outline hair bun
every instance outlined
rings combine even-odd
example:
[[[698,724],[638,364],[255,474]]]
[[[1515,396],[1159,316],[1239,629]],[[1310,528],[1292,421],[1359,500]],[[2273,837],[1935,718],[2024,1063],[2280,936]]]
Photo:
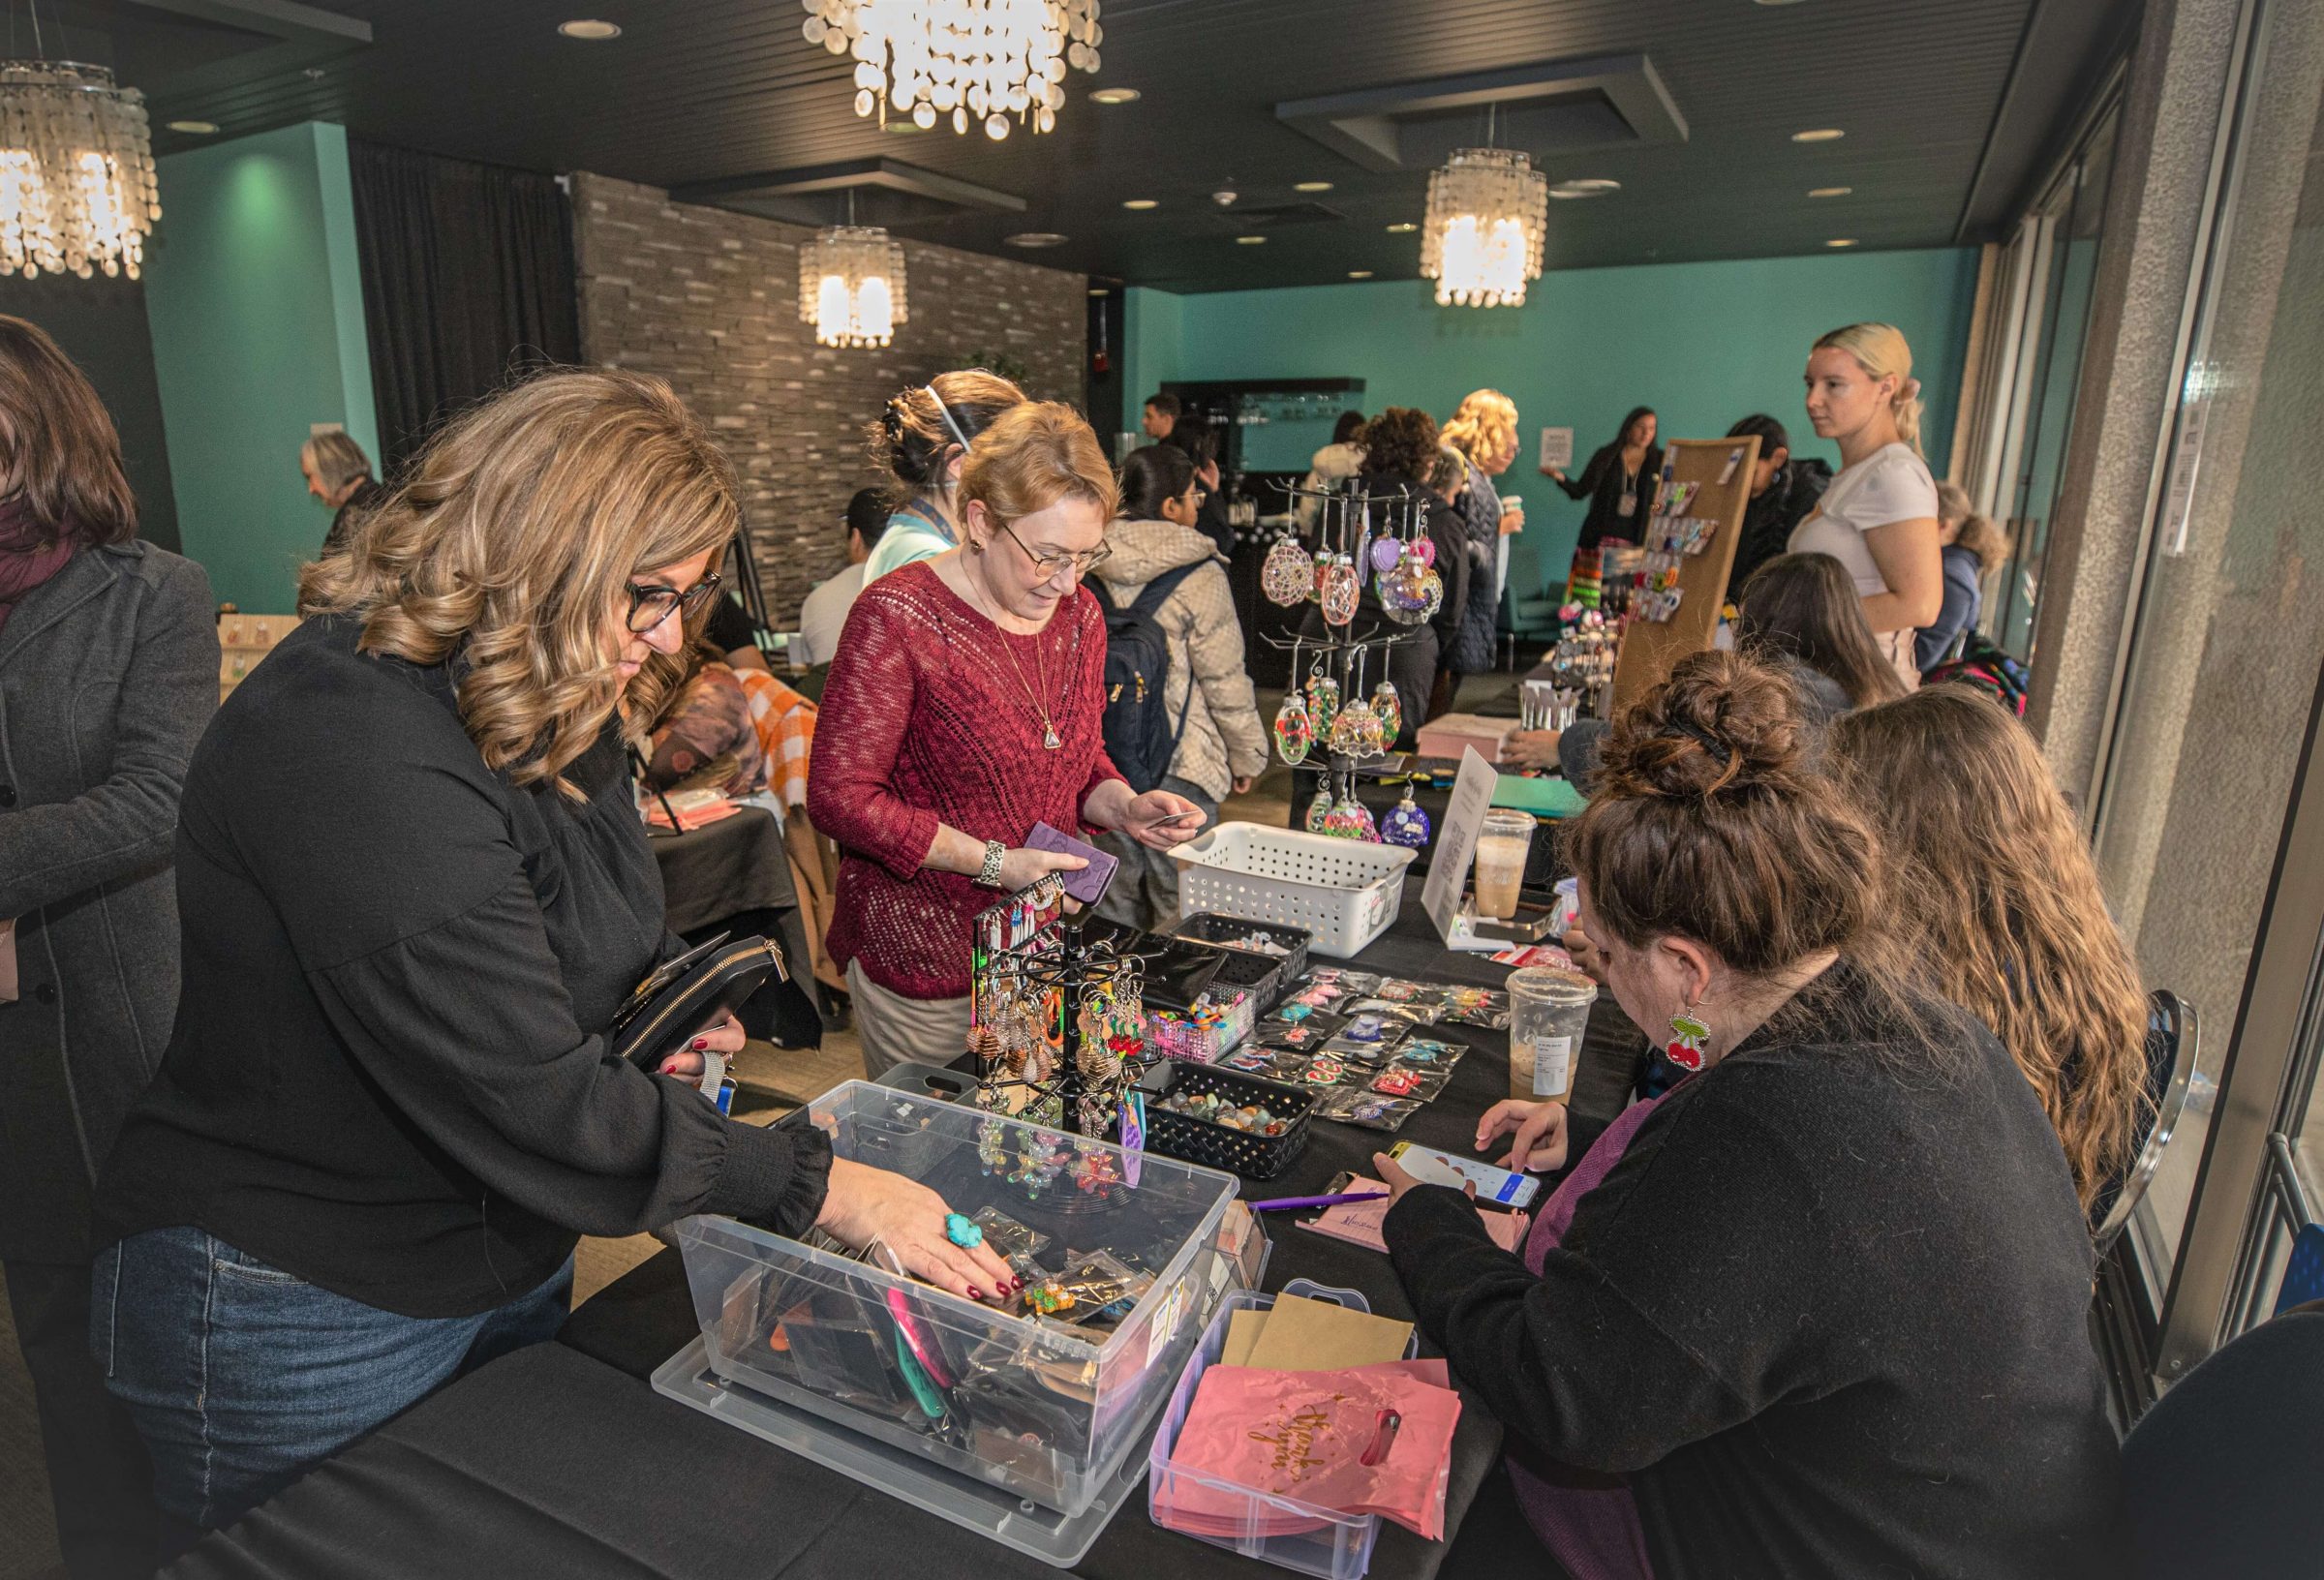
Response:
[[[1605,744],[1595,791],[1602,797],[1698,800],[1797,789],[1802,781],[1807,745],[1799,692],[1787,675],[1733,653],[1706,652],[1680,660],[1669,676],[1619,717]]]

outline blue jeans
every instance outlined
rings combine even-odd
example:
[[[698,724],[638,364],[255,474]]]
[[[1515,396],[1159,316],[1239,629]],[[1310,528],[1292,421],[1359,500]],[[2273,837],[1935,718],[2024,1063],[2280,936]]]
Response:
[[[510,1351],[554,1337],[569,1311],[572,1261],[536,1289],[498,1308],[471,1317],[420,1319],[390,1313],[305,1283],[196,1228],[143,1231],[99,1253],[92,1277],[91,1349],[107,1389],[124,1403],[152,1456],[156,1499],[181,1546],[199,1533],[228,1525],[320,1462],[457,1376]]]

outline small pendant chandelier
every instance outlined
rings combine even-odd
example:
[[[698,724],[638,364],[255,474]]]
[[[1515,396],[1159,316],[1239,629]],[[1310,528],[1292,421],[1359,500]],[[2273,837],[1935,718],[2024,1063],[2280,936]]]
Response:
[[[856,59],[854,107],[858,117],[906,115],[926,130],[947,115],[956,134],[965,134],[974,121],[995,141],[1007,137],[1013,117],[1041,134],[1053,130],[1068,68],[1093,73],[1100,67],[1100,0],[801,0],[809,15],[802,32],[809,43]]]
[[[901,245],[882,228],[846,225],[825,228],[800,250],[800,318],[814,326],[817,343],[838,348],[887,347],[897,326],[908,319],[904,258]]]
[[[1420,274],[1437,281],[1436,300],[1439,304],[1488,307],[1523,304],[1527,283],[1542,274],[1547,198],[1545,178],[1521,151],[1473,147],[1454,151],[1446,166],[1430,176]]]
[[[0,61],[0,275],[18,274],[29,280],[44,272],[139,276],[145,235],[161,215],[142,95],[117,86],[109,69],[82,64],[21,59]]]

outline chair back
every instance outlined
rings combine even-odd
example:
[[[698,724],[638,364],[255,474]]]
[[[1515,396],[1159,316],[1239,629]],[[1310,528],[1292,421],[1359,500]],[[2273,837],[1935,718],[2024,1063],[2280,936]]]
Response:
[[[2296,1236],[2281,1279],[2274,1313],[2279,1315],[2296,1306],[2324,1299],[2324,1223],[2310,1223],[2304,1226]]]
[[[2111,1199],[2101,1194],[2099,1221],[2092,1238],[2101,1256],[2121,1233],[2152,1181],[2183,1112],[2196,1063],[2199,1044],[2199,1021],[2194,1008],[2166,988],[2151,993],[2145,1089],[2149,1115],[2148,1127],[2126,1171],[2111,1188]]]
[[[2324,1313],[2295,1312],[2265,1322],[2239,1337],[2195,1367],[2146,1413],[2123,1444],[2123,1476],[2136,1580],[2206,1576],[2314,1576],[2324,1550],[2324,1501],[2316,1498],[2317,1467],[2324,1464]]]

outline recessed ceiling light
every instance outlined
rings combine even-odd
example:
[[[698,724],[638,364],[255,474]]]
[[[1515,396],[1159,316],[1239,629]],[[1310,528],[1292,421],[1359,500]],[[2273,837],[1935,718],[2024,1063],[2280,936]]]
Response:
[[[1846,136],[1845,130],[1831,128],[1802,130],[1791,135],[1790,140],[1802,143],[1823,142],[1837,140]]]
[[[1757,4],[1766,7],[1781,7],[1800,3],[1800,0],[1756,0]]]
[[[1373,270],[1350,270],[1347,277],[1352,280],[1363,280],[1373,278]]]
[[[1097,298],[1107,297],[1111,293],[1109,288],[1097,287],[1088,288],[1087,293],[1090,297]]]
[[[1857,245],[1856,238],[1833,238],[1826,241],[1825,245],[1829,248],[1849,248]]]
[[[1003,238],[1003,244],[1021,248],[1034,249],[1054,247],[1063,243],[1069,238],[1061,233],[1034,231],[1012,234]]]
[[[620,37],[623,30],[618,24],[602,19],[583,18],[569,20],[560,23],[557,30],[561,35],[577,40],[596,42],[607,41]]]
[[[1133,88],[1123,87],[1110,87],[1092,91],[1088,96],[1091,101],[1100,105],[1116,106],[1137,102],[1141,97],[1140,91]]]
[[[178,120],[166,123],[168,130],[188,135],[212,135],[217,133],[220,129],[217,123],[204,120]]]
[[[1812,198],[1830,198],[1844,197],[1852,193],[1852,188],[1848,186],[1836,186],[1813,189],[1806,195]]]
[[[1237,244],[1246,246],[1264,244],[1268,239],[1265,235],[1257,234],[1241,234],[1235,238]]]
[[[1334,182],[1317,180],[1295,183],[1294,190],[1300,193],[1320,193],[1333,190]]]
[[[1390,225],[1385,228],[1388,233],[1396,234],[1416,232],[1419,228],[1416,223],[1408,222],[1401,222]]]
[[[1605,178],[1574,178],[1557,183],[1547,188],[1547,195],[1554,199],[1568,200],[1599,197],[1619,190],[1621,184],[1617,181]]]
[[[924,130],[907,116],[896,116],[889,119],[886,123],[884,129],[888,133],[898,135],[916,135]]]
[[[1158,205],[1157,200],[1149,198],[1124,199],[1121,206],[1128,210],[1137,211],[1146,211],[1155,209]]]

